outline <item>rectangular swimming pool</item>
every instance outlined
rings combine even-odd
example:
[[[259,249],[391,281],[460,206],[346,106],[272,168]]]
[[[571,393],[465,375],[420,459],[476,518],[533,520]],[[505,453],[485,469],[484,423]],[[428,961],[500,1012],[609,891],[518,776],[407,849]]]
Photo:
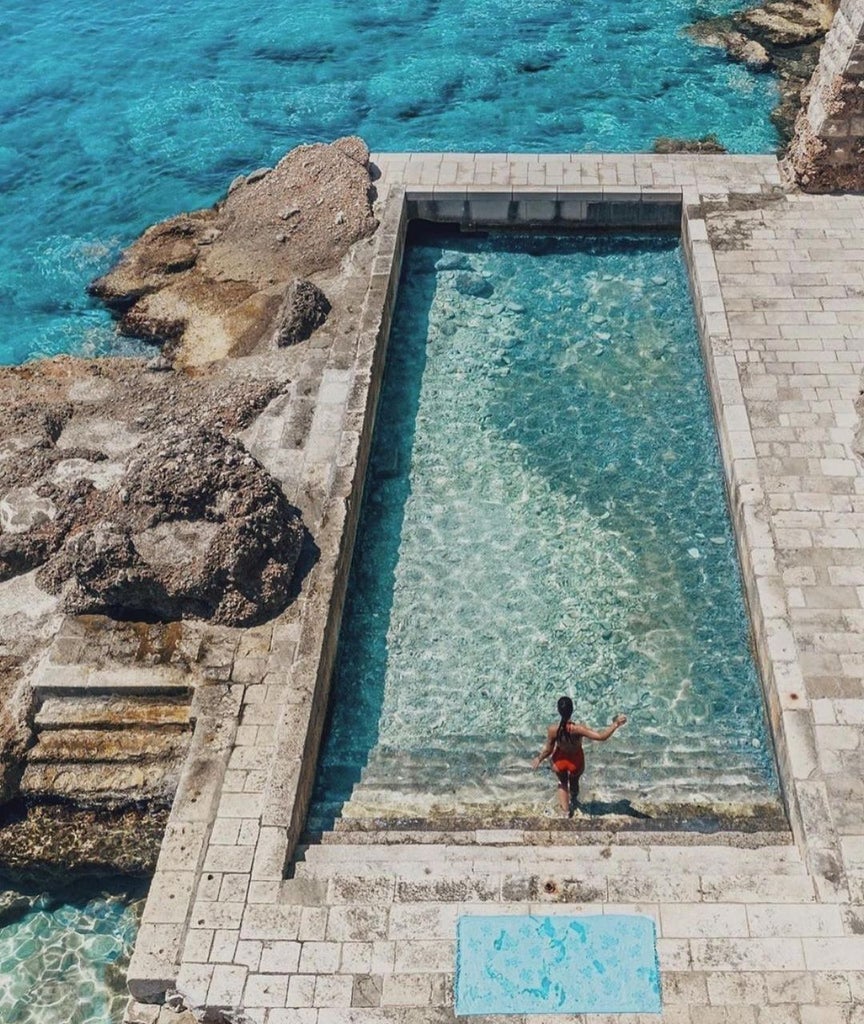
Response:
[[[782,811],[723,486],[723,478],[679,240],[665,235],[450,234],[414,231],[407,247],[342,626],[329,719],[308,827],[326,829],[338,815],[355,819],[506,822],[556,814],[554,779],[529,769],[562,693],[574,698],[576,718],[598,727],[623,711],[631,720],[608,744],[589,744],[581,797],[585,816],[615,813],[661,821],[779,817]]]

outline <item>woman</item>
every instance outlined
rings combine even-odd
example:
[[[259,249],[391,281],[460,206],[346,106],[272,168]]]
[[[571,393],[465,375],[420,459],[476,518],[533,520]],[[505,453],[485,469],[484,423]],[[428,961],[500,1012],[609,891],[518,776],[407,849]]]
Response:
[[[553,769],[558,777],[558,797],[563,812],[569,815],[576,805],[580,777],[584,770],[585,763],[582,742],[583,737],[604,742],[627,721],[626,716],[619,714],[607,728],[601,731],[596,731],[580,723],[574,723],[570,720],[573,712],[573,702],[569,697],[563,696],[556,703],[561,722],[549,726],[545,745],[531,766],[536,770],[543,761],[551,755]]]

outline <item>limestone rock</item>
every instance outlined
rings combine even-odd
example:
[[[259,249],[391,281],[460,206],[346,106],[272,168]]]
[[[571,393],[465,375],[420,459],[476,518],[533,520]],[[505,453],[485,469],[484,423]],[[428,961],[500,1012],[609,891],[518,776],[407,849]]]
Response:
[[[50,522],[57,517],[57,508],[50,499],[40,496],[33,488],[25,487],[9,491],[0,500],[0,528],[7,534],[24,533]]]
[[[653,152],[658,153],[725,153],[726,149],[715,135],[709,134],[697,139],[679,139],[661,136],[656,139],[653,145]]]
[[[334,270],[354,243],[375,231],[368,149],[360,138],[351,137],[326,145],[301,146],[288,153],[275,167],[234,181],[226,197],[212,208],[178,216],[148,229],[122,256],[116,267],[90,285],[90,292],[110,306],[124,333],[167,345],[175,364],[196,364],[253,351],[273,336],[282,297],[290,282]]]
[[[0,831],[0,869],[46,884],[69,881],[69,874],[103,873],[109,872],[133,876],[149,876],[154,872],[169,809],[80,810],[63,804],[52,803],[27,807],[22,815],[7,822]]]
[[[102,613],[122,618],[151,617],[166,619],[197,617],[233,625],[251,624],[278,612],[285,604],[305,534],[299,512],[288,503],[277,483],[239,444],[216,431],[200,428],[192,433],[177,428],[142,446],[128,465],[122,488],[135,498],[123,504],[118,487],[105,498],[105,516],[91,525],[71,533],[40,573],[40,582],[52,592],[62,592],[67,612]]]
[[[32,740],[32,725],[33,703],[32,691],[24,678],[17,659],[0,655],[0,805],[15,795],[22,770],[22,760],[24,752]]]
[[[233,363],[218,364],[210,370],[153,375],[144,373],[142,360],[93,362],[59,359],[23,367],[0,369],[0,428],[9,456],[0,460],[0,494],[4,499],[0,531],[0,583],[38,569],[37,581],[51,593],[61,595],[66,611],[103,611],[129,617],[138,612],[164,618],[199,616],[230,624],[258,621],[281,610],[289,598],[295,564],[305,533],[298,512],[288,504],[279,485],[230,434],[243,428],[288,385],[270,372],[262,379],[238,374]]]
[[[757,71],[773,69],[778,73],[779,101],[772,114],[772,119],[783,138],[790,138],[800,105],[801,92],[816,67],[820,45],[830,25],[837,6],[836,0],[768,0],[760,5],[726,16],[708,18],[696,22],[687,28],[686,32],[701,44],[726,49],[730,58]]]
[[[284,299],[275,319],[275,340],[278,347],[292,345],[305,340],[319,327],[325,322],[332,307],[323,291],[311,282],[299,279],[292,282],[286,290]]]
[[[732,59],[744,64],[752,70],[759,71],[766,70],[772,67],[772,60],[766,48],[755,39],[750,39],[738,32],[730,32],[726,44],[728,54]]]
[[[821,40],[830,26],[835,5],[817,0],[770,0],[765,4],[743,11],[739,16],[740,22],[749,27],[769,44],[780,47],[799,46]]]
[[[493,294],[494,288],[490,281],[480,274],[470,271],[459,271],[454,278],[454,286],[459,293],[467,296],[487,298]]]

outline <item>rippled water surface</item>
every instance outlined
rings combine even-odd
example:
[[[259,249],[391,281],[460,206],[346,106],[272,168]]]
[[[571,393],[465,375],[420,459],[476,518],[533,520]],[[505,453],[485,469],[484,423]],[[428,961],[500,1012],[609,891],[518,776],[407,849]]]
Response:
[[[330,0],[258,5],[224,1],[174,3],[126,0],[122,3],[6,0],[0,12],[0,191],[0,363],[61,351],[112,352],[116,343],[107,315],[84,297],[85,283],[108,267],[116,253],[152,221],[215,201],[235,174],[272,162],[294,144],[358,132],[377,150],[598,151],[648,150],[658,135],[697,136],[714,131],[732,152],[770,152],[778,141],[767,117],[776,95],[772,77],[754,75],[680,34],[698,8],[683,0],[439,0],[346,2]],[[721,13],[741,5],[739,0],[714,0],[697,13]]]
[[[141,887],[107,892],[80,885],[76,891],[60,895],[44,894],[31,899],[29,908],[4,913],[0,920],[0,1019],[6,1024],[120,1024],[129,997],[125,987],[125,973],[137,930],[142,898]]]
[[[632,722],[607,745],[593,747],[588,762],[605,766],[593,783],[633,799],[732,803],[772,797],[776,787],[715,438],[680,250],[674,238],[549,238],[492,234],[487,238],[426,239],[408,247],[340,643],[333,715],[318,787],[319,806],[353,796],[358,806],[373,788],[401,790],[411,799],[435,792],[439,807],[469,786],[473,799],[530,805],[551,787],[526,770],[562,692],[574,696],[577,718],[600,725],[622,710]]]

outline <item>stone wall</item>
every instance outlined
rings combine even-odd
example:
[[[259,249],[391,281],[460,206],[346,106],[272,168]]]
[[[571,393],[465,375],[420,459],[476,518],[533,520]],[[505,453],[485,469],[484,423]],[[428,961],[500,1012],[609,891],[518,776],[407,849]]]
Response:
[[[843,0],[821,51],[819,64],[811,82],[809,99],[799,115],[786,160],[786,170],[800,187],[809,192],[864,189],[864,0]]]

